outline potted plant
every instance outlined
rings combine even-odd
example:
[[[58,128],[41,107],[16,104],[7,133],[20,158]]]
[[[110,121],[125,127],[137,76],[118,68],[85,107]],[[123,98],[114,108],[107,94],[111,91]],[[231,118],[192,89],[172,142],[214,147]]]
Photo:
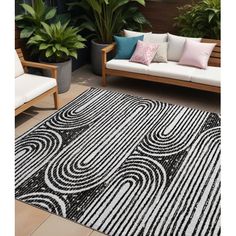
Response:
[[[179,10],[179,16],[175,18],[176,22],[174,26],[178,29],[179,33],[184,36],[195,37],[209,38],[216,39],[220,39],[220,31],[221,25],[220,27],[221,7],[220,0],[202,0],[192,4],[188,4],[178,8]]]
[[[78,17],[80,24],[80,29],[86,29],[92,32],[91,36],[94,38],[91,42],[91,60],[93,72],[96,74],[101,75],[101,49],[105,47],[113,41],[113,35],[119,34],[125,28],[132,30],[142,30],[143,25],[151,25],[146,19],[140,12],[138,8],[135,4],[145,5],[145,0],[83,0],[75,0],[69,4],[69,10],[74,9],[77,7],[82,8],[86,14]]]
[[[20,36],[20,38],[25,39],[26,39],[30,38],[37,29],[41,28],[41,22],[49,23],[49,21],[53,19],[55,17],[56,13],[56,9],[57,8],[53,7],[46,6],[43,0],[35,0],[33,6],[30,5],[25,3],[19,4],[21,6],[24,11],[23,13],[16,16],[15,19],[17,27],[21,29]]]
[[[36,31],[30,38],[27,43],[27,46],[34,49],[34,51],[39,55],[40,61],[51,63],[55,64],[58,68],[58,76],[57,78],[59,93],[62,93],[68,91],[70,87],[72,74],[72,68],[71,57],[77,58],[77,50],[86,47],[84,43],[85,39],[79,34],[79,29],[76,27],[68,26],[69,22],[62,24],[59,20],[57,23],[49,24],[41,21],[41,28]]]
[[[33,5],[32,6],[26,3],[21,3],[17,2],[17,6],[19,6],[19,11],[21,11],[21,14],[16,15],[15,20],[17,28],[20,30],[21,45],[27,59],[30,60],[36,61],[37,60],[37,56],[35,54],[35,58],[30,54],[25,51],[25,45],[28,40],[33,34],[37,30],[42,27],[41,26],[41,22],[44,22],[49,23],[54,17],[55,19],[56,12],[56,8],[54,7],[47,6],[43,0],[35,0]]]
[[[24,52],[25,50],[25,45],[29,38],[37,31],[42,27],[41,23],[44,22],[49,24],[50,23],[55,23],[60,20],[62,22],[66,22],[70,19],[68,14],[57,14],[57,11],[55,7],[49,6],[47,5],[45,1],[41,0],[34,0],[32,6],[31,5],[26,3],[21,3],[20,5],[19,0],[17,4],[21,9],[22,13],[17,15],[15,18],[17,28],[20,30],[20,37],[22,40],[22,44]],[[31,60],[37,60],[37,54],[35,53],[28,54],[26,50],[26,58],[30,59]],[[31,55],[34,54],[35,58]]]

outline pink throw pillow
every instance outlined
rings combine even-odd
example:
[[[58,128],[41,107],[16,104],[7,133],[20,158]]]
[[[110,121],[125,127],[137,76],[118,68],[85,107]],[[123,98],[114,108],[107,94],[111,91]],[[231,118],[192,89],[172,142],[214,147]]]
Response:
[[[197,67],[202,69],[206,69],[208,65],[208,61],[213,50],[216,44],[212,43],[203,43],[190,40],[187,39],[184,47],[183,53],[179,61],[179,64],[184,65]]]
[[[149,65],[153,59],[157,51],[158,47],[158,45],[157,44],[149,43],[138,40],[135,51],[134,52],[130,60],[131,62],[135,62],[147,65]]]

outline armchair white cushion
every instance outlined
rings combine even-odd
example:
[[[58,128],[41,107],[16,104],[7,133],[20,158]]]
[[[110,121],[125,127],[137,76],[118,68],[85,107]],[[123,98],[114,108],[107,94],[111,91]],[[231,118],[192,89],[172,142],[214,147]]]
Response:
[[[19,107],[21,105],[19,101],[29,102],[31,100],[47,91],[52,88],[56,86],[56,80],[52,78],[46,77],[30,74],[24,74],[16,78],[15,85],[15,93],[16,99],[15,108]]]
[[[50,65],[37,63],[33,62],[25,61],[22,56],[22,62],[19,58],[17,52],[15,52],[15,114],[17,115],[27,109],[35,103],[37,103],[39,99],[41,99],[45,96],[52,94],[54,95],[55,108],[58,109],[59,105],[58,100],[57,83],[55,70],[56,71],[58,67]],[[46,77],[32,74],[25,73],[22,64],[25,67],[31,67],[47,69],[51,70],[51,71],[55,78]],[[18,52],[22,55],[22,51],[18,48]]]
[[[25,103],[25,99],[24,96],[18,96],[20,95],[16,96],[15,94],[15,109],[19,107]]]
[[[16,50],[15,52],[15,78],[23,74],[24,74],[24,70],[20,60],[18,56]]]

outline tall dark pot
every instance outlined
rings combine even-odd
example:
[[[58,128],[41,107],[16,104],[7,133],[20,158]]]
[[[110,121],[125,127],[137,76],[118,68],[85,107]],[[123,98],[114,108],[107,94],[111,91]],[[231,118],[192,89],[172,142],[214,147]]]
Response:
[[[71,59],[69,60],[64,62],[56,63],[49,63],[55,65],[58,67],[57,83],[58,85],[58,93],[60,94],[66,92],[70,89],[72,74],[72,61]],[[50,76],[50,72],[46,71],[43,73],[47,76]]]
[[[96,40],[92,40],[91,43],[91,61],[93,74],[94,73],[98,75],[101,75],[102,73],[102,54],[101,50],[107,46],[109,45],[107,44],[100,44],[96,42],[94,41]]]

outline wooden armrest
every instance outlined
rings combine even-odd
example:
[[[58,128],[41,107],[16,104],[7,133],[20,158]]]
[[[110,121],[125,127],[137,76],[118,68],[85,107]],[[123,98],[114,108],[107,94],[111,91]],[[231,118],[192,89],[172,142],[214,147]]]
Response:
[[[113,50],[115,49],[116,44],[114,43],[111,44],[101,50],[102,52],[102,64],[103,70],[105,69],[105,65],[107,61],[107,54]]]
[[[57,77],[57,66],[49,64],[34,62],[22,60],[21,62],[23,67],[29,67],[38,68],[50,70],[51,72],[52,77],[56,79]]]
[[[25,61],[21,61],[22,65],[26,67],[40,68],[45,69],[57,69],[57,66],[49,64],[35,62],[27,61],[23,60]]]
[[[114,43],[111,44],[106,47],[102,49],[102,52],[107,54],[109,52],[115,49],[116,44]]]

